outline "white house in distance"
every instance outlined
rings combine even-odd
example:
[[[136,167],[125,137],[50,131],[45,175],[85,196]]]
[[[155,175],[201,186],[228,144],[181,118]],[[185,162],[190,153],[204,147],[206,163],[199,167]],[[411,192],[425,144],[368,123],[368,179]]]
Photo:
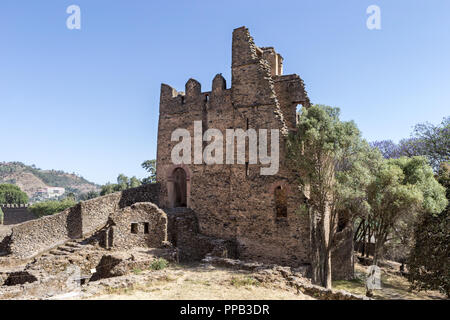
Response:
[[[38,189],[35,195],[42,198],[47,199],[57,198],[61,196],[65,193],[65,188],[55,187],[45,187],[47,188],[42,188]]]

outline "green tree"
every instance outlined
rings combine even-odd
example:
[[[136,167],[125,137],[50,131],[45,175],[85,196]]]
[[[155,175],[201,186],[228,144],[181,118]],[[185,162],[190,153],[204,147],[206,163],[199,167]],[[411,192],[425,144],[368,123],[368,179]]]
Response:
[[[51,201],[39,202],[34,204],[30,207],[30,211],[32,212],[39,217],[50,215],[61,212],[68,208],[72,207],[76,205],[76,202],[71,198],[67,198],[60,201]]]
[[[123,174],[119,174],[117,178],[117,184],[114,184],[108,183],[101,187],[100,195],[103,196],[112,193],[126,190],[130,188],[134,188],[139,186],[143,183],[142,182],[134,176],[131,178],[129,178]]]
[[[142,183],[145,184],[156,183],[156,160],[152,159],[154,160],[149,160],[145,161],[141,164],[142,168],[144,168],[150,174],[149,177],[142,179]]]
[[[412,289],[421,290],[438,290],[450,297],[450,223],[449,204],[441,213],[436,214],[428,213],[424,214],[414,230],[415,238],[415,243],[408,258],[407,264],[409,272],[408,275],[409,280],[412,284]],[[439,173],[438,180],[446,189],[446,196],[448,201],[450,201],[450,174],[449,165],[442,165]]]
[[[64,198],[73,200],[74,202],[76,198],[76,197],[75,193],[71,192],[70,192],[66,194]]]
[[[130,179],[126,176],[123,174],[119,174],[119,175],[117,178],[117,185],[119,186],[117,191],[120,191],[128,189],[130,184]]]
[[[415,126],[411,142],[414,146],[415,152],[418,155],[423,155],[428,158],[433,168],[437,171],[439,170],[441,163],[450,162],[450,117],[445,117],[439,125],[435,125],[428,123],[419,124]]]
[[[29,200],[27,194],[24,192],[17,186],[10,184],[0,184],[0,204],[24,204],[28,203]]]
[[[434,178],[433,171],[425,157],[415,157],[411,158],[403,157],[402,158],[385,160],[382,165],[376,173],[374,181],[370,184],[367,190],[368,194],[368,202],[370,206],[370,215],[369,219],[375,240],[374,264],[377,264],[379,260],[382,256],[384,247],[389,235],[393,232],[394,228],[400,219],[406,215],[411,216],[415,220],[419,214],[426,212],[433,213],[441,212],[447,204],[445,196],[445,190]]]
[[[353,220],[353,216],[362,210],[367,210],[367,204],[365,188],[371,181],[371,163],[379,161],[381,154],[370,148],[366,142],[362,140],[358,129],[353,122],[344,122],[339,119],[339,109],[321,105],[314,105],[301,111],[298,126],[298,130],[289,136],[287,158],[290,166],[297,174],[300,188],[308,199],[309,209],[313,215],[312,226],[314,259],[316,263],[313,272],[314,281],[320,283],[327,288],[331,288],[331,251],[340,244],[336,241],[336,235],[338,231],[338,221],[343,215],[347,221]],[[346,226],[352,228],[351,223]]]
[[[142,184],[141,181],[134,176],[131,179],[130,177],[129,184],[129,188],[134,188],[138,187]]]
[[[376,141],[372,143],[373,146],[379,148],[385,157],[386,158],[398,158],[402,156],[412,157],[415,156],[423,156],[427,157],[436,173],[440,169],[440,164],[450,161],[450,117],[446,117],[439,125],[435,125],[428,123],[422,123],[415,126],[410,138],[402,139],[397,145],[390,140]]]
[[[0,206],[0,225],[3,225],[4,221],[4,214]]]
[[[99,197],[99,193],[94,191],[89,191],[89,192],[81,194],[79,197],[80,202],[81,201],[85,201]]]
[[[101,187],[100,195],[103,196],[112,193],[116,192],[115,188],[116,190],[117,185],[109,183],[107,183]]]

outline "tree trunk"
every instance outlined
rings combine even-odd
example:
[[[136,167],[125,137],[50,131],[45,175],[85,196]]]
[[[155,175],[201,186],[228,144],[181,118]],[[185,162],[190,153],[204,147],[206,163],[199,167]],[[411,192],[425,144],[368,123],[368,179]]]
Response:
[[[368,222],[365,222],[365,223],[362,236],[360,238],[360,243],[362,244],[361,253],[362,257],[364,257],[366,250],[366,239],[367,227],[366,223]]]
[[[374,265],[378,265],[379,259],[381,258],[382,252],[382,243],[379,242],[381,241],[377,239],[375,242],[375,246],[374,253],[373,263]]]
[[[368,258],[370,254],[370,246],[372,235],[372,231],[370,227],[370,223],[368,226],[368,232],[367,236],[368,236],[367,240],[366,253],[366,257]]]
[[[313,262],[312,265],[313,268],[312,273],[313,282],[317,284],[327,288],[331,288],[332,284],[331,279],[331,252],[328,247],[328,244],[326,240],[326,232],[324,227],[324,223],[323,219],[318,218],[316,214],[312,212],[311,215],[311,222],[312,220],[311,229],[312,235],[311,239],[312,241],[311,245]]]
[[[326,288],[329,289],[333,288],[332,287],[332,281],[331,262],[331,252],[328,250],[326,250],[327,252],[325,256],[324,266],[323,283],[322,285]]]

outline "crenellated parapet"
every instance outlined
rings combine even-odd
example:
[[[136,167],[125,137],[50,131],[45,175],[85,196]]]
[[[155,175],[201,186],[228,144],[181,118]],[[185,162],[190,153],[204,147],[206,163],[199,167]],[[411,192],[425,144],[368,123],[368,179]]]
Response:
[[[160,115],[172,115],[186,113],[201,113],[206,112],[207,104],[216,104],[211,100],[218,99],[220,100],[227,90],[226,87],[226,81],[221,74],[215,76],[212,82],[212,91],[202,92],[200,82],[192,78],[187,81],[185,85],[185,92],[179,91],[166,84],[161,84],[160,109]]]
[[[11,209],[15,208],[20,209],[27,208],[31,206],[30,204],[0,204],[0,208],[5,209]]]
[[[226,89],[226,81],[222,74],[220,73],[215,76],[212,83],[212,92],[210,92],[214,95],[219,95],[223,93]]]

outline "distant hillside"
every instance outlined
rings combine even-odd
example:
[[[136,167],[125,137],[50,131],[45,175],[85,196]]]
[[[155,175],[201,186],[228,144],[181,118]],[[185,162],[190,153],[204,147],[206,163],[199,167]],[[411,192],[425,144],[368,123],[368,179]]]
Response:
[[[20,162],[0,162],[0,183],[10,183],[18,186],[31,198],[38,189],[48,187],[61,187],[66,189],[66,193],[72,192],[77,195],[91,191],[99,191],[101,187],[75,174],[70,174],[62,171],[52,170],[43,170],[35,167],[34,165],[30,166],[24,164]]]

